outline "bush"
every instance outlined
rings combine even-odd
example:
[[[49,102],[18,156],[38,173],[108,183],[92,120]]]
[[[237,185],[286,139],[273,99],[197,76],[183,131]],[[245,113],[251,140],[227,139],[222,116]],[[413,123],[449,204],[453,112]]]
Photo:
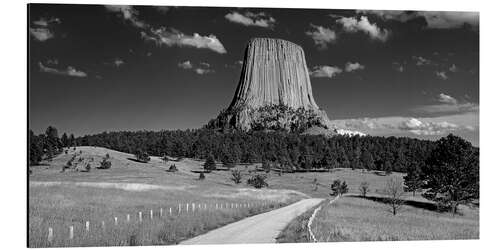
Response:
[[[91,168],[91,165],[88,163],[85,167],[85,172],[90,172]]]
[[[109,155],[107,154],[105,158],[100,162],[100,166],[97,167],[97,169],[107,169],[111,168],[111,164],[112,165],[110,160],[109,159]]]
[[[204,180],[205,178],[205,177],[204,173],[200,173],[199,178],[199,180]]]
[[[388,204],[393,215],[395,216],[400,209],[404,204],[404,200],[402,200],[402,196],[404,195],[404,190],[402,181],[401,181],[395,177],[391,177],[386,183],[386,186],[384,191],[387,196]]]
[[[174,164],[172,165],[171,165],[167,171],[170,172],[177,172],[178,170],[175,164]]]
[[[340,182],[342,181],[339,179],[335,179],[331,185],[331,187],[332,193],[329,195],[334,196],[338,196],[338,195],[342,196],[343,194],[348,192],[348,186],[346,182],[344,181]]]
[[[206,160],[204,164],[204,169],[209,171],[214,170],[216,170],[216,166],[215,161],[212,155],[209,155]]]
[[[359,189],[361,193],[362,197],[366,197],[367,192],[368,194],[369,188],[369,183],[365,181],[364,181],[360,184]]]
[[[241,183],[242,175],[241,176],[241,171],[239,170],[232,170],[231,173],[231,180],[235,182],[235,184],[237,184]]]
[[[267,176],[262,174],[255,174],[247,180],[247,184],[259,189],[268,186],[268,183],[266,182]]]
[[[138,150],[135,155],[137,161],[144,163],[146,163],[150,161],[150,158],[147,152],[140,150]]]

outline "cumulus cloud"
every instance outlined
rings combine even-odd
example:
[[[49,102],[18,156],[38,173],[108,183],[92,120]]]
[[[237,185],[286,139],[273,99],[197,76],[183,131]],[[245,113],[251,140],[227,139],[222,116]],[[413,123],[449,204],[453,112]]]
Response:
[[[395,70],[399,72],[403,72],[404,71],[404,67],[402,63],[397,62],[393,62],[392,65],[392,66]]]
[[[322,78],[330,78],[334,77],[339,74],[342,73],[343,70],[341,68],[334,66],[323,65],[321,66],[316,66],[312,69],[314,70],[310,72],[311,77]]]
[[[442,103],[451,104],[455,105],[458,104],[458,101],[454,98],[449,95],[443,94],[445,93],[440,93],[438,97],[438,101]]]
[[[445,122],[424,122],[419,120],[415,118],[411,118],[401,123],[398,128],[402,130],[405,130],[411,133],[418,135],[438,135],[451,132],[459,128],[459,126],[455,124],[444,121]]]
[[[442,80],[447,80],[448,78],[448,77],[445,71],[436,71],[435,73],[438,78]]]
[[[335,39],[336,39],[336,35],[335,31],[331,30],[331,29],[320,26],[315,26],[317,25],[310,24],[312,28],[312,31],[308,31],[304,33],[311,37],[316,45],[321,49],[326,49],[329,43],[334,43]]]
[[[113,62],[113,63],[116,67],[120,67],[121,65],[125,63],[122,59],[118,58],[116,58]]]
[[[366,16],[361,16],[359,20],[354,17],[342,17],[335,21],[342,25],[344,30],[351,33],[358,32],[363,32],[367,34],[374,40],[378,40],[384,42],[388,39],[389,35],[389,31],[386,29],[382,29],[378,27],[376,23],[370,23]]]
[[[276,21],[274,18],[263,12],[256,13],[248,12],[250,11],[243,13],[245,14],[241,14],[238,12],[234,11],[225,15],[225,18],[231,22],[237,23],[246,26],[254,26],[266,28],[273,28]]]
[[[164,45],[170,47],[174,46],[185,47],[192,47],[202,49],[209,49],[218,53],[223,54],[227,52],[221,42],[216,36],[211,34],[207,36],[202,36],[195,32],[192,36],[183,34],[183,33],[177,30],[172,28],[168,29],[163,27],[156,29],[151,29],[151,33],[149,34],[143,31],[141,32],[141,36],[144,40],[153,42],[159,46]]]
[[[39,62],[38,64],[41,72],[49,73],[54,74],[60,75],[64,75],[76,77],[86,77],[87,75],[85,72],[77,70],[73,67],[72,66],[68,66],[66,69],[62,70],[48,67]]]
[[[61,23],[60,19],[58,18],[49,18],[41,17],[39,20],[33,21],[33,24],[38,26],[47,27],[52,24],[57,23],[57,24]]]
[[[179,67],[183,69],[192,69],[193,67],[193,66],[189,60],[188,61],[182,62],[178,64],[178,68]]]
[[[454,64],[452,64],[449,69],[450,72],[454,72],[454,73],[458,71],[458,67]]]
[[[361,63],[355,62],[356,63],[347,62],[345,66],[345,71],[347,72],[351,72],[359,70],[363,70],[365,67],[366,66],[359,64]]]
[[[428,28],[441,29],[457,28],[462,27],[466,24],[472,26],[470,27],[477,28],[479,25],[479,12],[464,12],[442,11],[411,11],[377,10],[358,10],[357,13],[370,14],[376,15],[384,19],[390,20],[388,19],[396,20],[402,22],[406,22],[418,18],[425,18]]]
[[[134,26],[138,28],[147,28],[148,26],[146,23],[138,19],[137,14],[138,16],[138,11],[133,8],[132,6],[126,5],[106,5],[105,7],[108,11],[112,12],[119,13],[122,18],[127,21],[128,21]]]
[[[188,60],[178,64],[178,67],[187,70],[191,70],[197,74],[202,75],[215,72],[214,70],[210,69],[210,64],[205,62],[200,62],[196,67]]]
[[[43,42],[50,39],[54,37],[54,35],[49,29],[45,28],[30,28],[30,34],[37,40]]]
[[[421,56],[412,56],[412,58],[415,62],[417,66],[421,66],[434,64],[433,63],[432,61]]]

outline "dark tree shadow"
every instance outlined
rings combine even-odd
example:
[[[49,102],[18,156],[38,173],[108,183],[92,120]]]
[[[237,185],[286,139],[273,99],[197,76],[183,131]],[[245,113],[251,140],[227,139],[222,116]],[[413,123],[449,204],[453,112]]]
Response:
[[[448,212],[450,209],[442,206],[438,206],[437,204],[429,202],[425,202],[412,200],[404,200],[404,205],[412,206],[413,207],[441,213]],[[390,199],[385,197],[369,196],[364,197],[360,195],[353,195],[352,197],[360,198],[369,200],[374,201],[379,203],[388,204],[390,203]]]
[[[140,163],[148,163],[143,161],[142,161],[132,158],[127,158],[128,160]]]

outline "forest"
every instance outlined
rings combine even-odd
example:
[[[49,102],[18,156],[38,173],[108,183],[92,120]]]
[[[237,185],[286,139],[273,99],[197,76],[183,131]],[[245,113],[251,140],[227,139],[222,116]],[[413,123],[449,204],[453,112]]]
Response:
[[[352,136],[339,136],[328,137],[317,135],[306,135],[276,131],[272,132],[257,131],[251,132],[244,132],[235,130],[230,132],[222,132],[207,128],[182,130],[105,132],[97,134],[77,137],[65,133],[59,138],[56,128],[50,126],[44,134],[36,135],[30,129],[29,134],[29,155],[30,165],[38,164],[42,159],[48,159],[61,152],[64,147],[81,146],[97,146],[134,154],[143,152],[149,155],[161,156],[184,157],[200,159],[205,159],[210,156],[216,160],[225,163],[244,163],[269,162],[280,168],[287,170],[303,170],[345,168],[406,172],[409,166],[422,165],[437,144],[433,141],[402,137]]]

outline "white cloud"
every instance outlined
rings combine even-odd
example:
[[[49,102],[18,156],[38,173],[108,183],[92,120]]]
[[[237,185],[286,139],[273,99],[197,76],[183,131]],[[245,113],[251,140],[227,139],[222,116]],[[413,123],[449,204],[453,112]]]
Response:
[[[448,77],[445,71],[436,71],[435,73],[438,78],[442,80],[447,80],[448,78]]]
[[[256,26],[266,28],[273,28],[276,21],[273,17],[270,16],[263,12],[257,13],[247,12],[243,14],[241,14],[235,11],[232,12],[225,15],[225,18],[231,22],[237,23],[246,26]]]
[[[449,71],[451,72],[455,72],[454,73],[458,71],[458,69],[456,65],[454,64],[453,63],[451,67],[450,65]]]
[[[138,16],[138,11],[133,8],[132,6],[126,5],[106,5],[105,7],[108,11],[118,13],[120,13],[122,18],[125,20],[130,21],[132,25],[138,28],[147,28],[148,26],[146,23],[138,19],[137,14]]]
[[[412,58],[416,63],[417,66],[420,66],[433,64],[434,63],[430,60],[420,56],[412,56]]]
[[[178,64],[178,68],[179,67],[183,69],[192,69],[193,67],[193,66],[189,60],[188,61],[182,62]]]
[[[417,135],[439,135],[451,132],[459,128],[459,126],[455,124],[444,121],[445,122],[423,122],[415,118],[411,118],[399,124],[399,129],[404,130]]]
[[[305,32],[305,34],[311,37],[316,45],[321,49],[326,49],[328,44],[330,43],[334,43],[336,39],[336,35],[335,31],[331,30],[331,29],[320,26],[315,26],[317,25],[310,24],[313,29],[314,30]]]
[[[38,26],[47,27],[51,24],[56,23],[61,23],[60,19],[58,18],[52,18],[48,19],[43,17],[38,20],[34,21],[33,20],[33,24]]]
[[[366,16],[361,16],[359,20],[354,17],[343,17],[339,18],[336,22],[342,24],[344,30],[351,33],[360,31],[365,33],[369,35],[373,40],[386,41],[389,36],[389,31],[386,29],[382,29],[378,27],[376,23],[370,23]]]
[[[121,65],[125,63],[122,59],[118,58],[116,58],[113,62],[113,63],[116,67],[120,67]]]
[[[458,101],[454,98],[450,96],[443,93],[440,93],[438,97],[438,101],[442,103],[450,104],[454,104],[454,105],[458,104]]]
[[[353,63],[350,62],[346,63],[345,67],[345,71],[347,72],[351,72],[359,70],[363,70],[365,67],[365,66],[360,64],[360,63],[357,62]]]
[[[442,11],[402,11],[380,10],[358,10],[357,13],[369,14],[373,14],[385,19],[390,19],[397,20],[401,22],[406,22],[413,19],[418,18],[424,18],[426,21],[428,29],[429,28],[441,29],[456,28],[462,27],[465,24],[471,25],[472,27],[477,28],[479,25],[479,12],[464,12]]]
[[[450,104],[449,103],[443,104],[425,105],[419,106],[411,110],[415,113],[424,116],[430,116],[448,114],[459,114],[471,112],[479,112],[479,105],[474,103],[466,102],[468,103],[464,103]]]
[[[194,71],[198,74],[202,75],[204,74],[213,73],[214,71],[210,69],[196,68]]]
[[[315,66],[310,74],[313,77],[319,78],[323,78],[325,77],[330,78],[334,77],[338,74],[342,73],[343,70],[342,69],[335,66],[330,66],[324,65],[322,66]]]
[[[182,47],[184,46],[197,48],[204,49],[209,49],[218,53],[223,54],[227,52],[222,44],[215,35],[202,36],[195,32],[193,35],[194,36],[186,35],[179,31],[171,28],[167,29],[164,27],[157,29],[151,29],[151,35],[143,31],[141,33],[142,38],[147,41],[151,41],[155,42],[158,46],[165,45],[169,47],[176,46]]]
[[[399,72],[403,72],[404,71],[404,67],[402,63],[397,62],[393,62],[392,65],[395,70]]]
[[[37,40],[43,42],[50,39],[54,37],[54,35],[49,29],[45,28],[30,28],[30,34]]]
[[[61,70],[44,66],[40,61],[38,64],[41,72],[50,73],[60,75],[64,75],[76,77],[86,77],[87,75],[85,72],[77,70],[73,67],[72,66],[68,66],[65,70]]]

